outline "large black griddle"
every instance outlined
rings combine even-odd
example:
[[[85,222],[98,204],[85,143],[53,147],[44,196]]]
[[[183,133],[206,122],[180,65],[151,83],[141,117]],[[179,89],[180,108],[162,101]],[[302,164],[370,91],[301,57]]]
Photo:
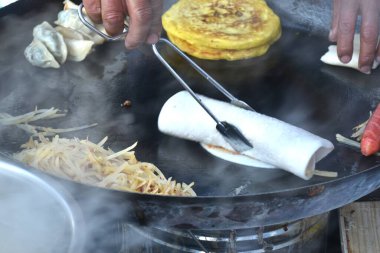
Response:
[[[86,60],[80,63],[68,62],[58,70],[33,67],[24,59],[23,52],[32,39],[32,28],[45,20],[53,23],[61,7],[61,1],[28,0],[16,3],[0,11],[0,77],[0,111],[16,115],[32,111],[37,105],[40,109],[54,107],[69,110],[66,118],[45,122],[49,126],[65,128],[98,122],[98,127],[63,135],[67,137],[88,138],[96,143],[107,135],[109,139],[108,145],[116,151],[139,141],[136,153],[139,159],[156,164],[166,175],[187,183],[194,182],[198,198],[157,196],[101,189],[47,176],[28,166],[22,166],[47,179],[61,182],[74,196],[85,212],[113,214],[115,219],[146,225],[165,227],[215,229],[222,228],[239,228],[277,224],[318,214],[334,209],[351,202],[371,192],[380,186],[379,157],[364,158],[359,151],[339,144],[335,140],[335,133],[350,136],[352,127],[366,120],[369,112],[380,102],[378,83],[380,72],[376,71],[368,76],[352,70],[324,65],[318,59],[328,48],[327,33],[331,11],[327,1],[268,1],[283,20],[283,35],[263,57],[234,62],[194,60],[237,97],[247,102],[259,112],[272,116],[305,129],[330,140],[335,144],[335,150],[326,158],[316,165],[319,170],[337,171],[340,175],[336,178],[313,177],[309,182],[281,170],[268,170],[237,165],[212,157],[196,143],[164,135],[157,130],[157,116],[166,99],[182,89],[177,82],[155,57],[150,46],[132,51],[126,51],[122,42],[109,43],[98,47]],[[178,56],[163,48],[165,56],[187,80],[195,91],[216,98],[222,98]],[[1,127],[0,132],[0,152],[7,154],[17,152],[21,144],[27,141],[29,136],[17,128]],[[126,109],[120,105],[126,100],[132,100],[132,106]],[[98,204],[95,209],[87,204],[95,199]],[[120,210],[117,215],[111,210]]]

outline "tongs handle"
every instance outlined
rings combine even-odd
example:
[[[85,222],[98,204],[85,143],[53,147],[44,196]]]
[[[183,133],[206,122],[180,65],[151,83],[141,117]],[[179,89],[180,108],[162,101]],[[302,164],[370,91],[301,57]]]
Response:
[[[191,95],[199,104],[213,119],[218,125],[220,122],[213,113],[209,110],[207,106],[205,106],[201,100],[197,95],[190,87],[181,77],[170,65],[162,56],[158,51],[157,46],[158,43],[162,42],[167,44],[168,45],[183,57],[187,60],[186,58],[188,58],[182,51],[175,46],[169,41],[165,39],[162,38],[161,37],[157,43],[152,45],[153,52],[154,52],[157,57],[161,62],[169,71],[180,83]]]
[[[83,3],[80,3],[78,7],[78,12],[79,18],[83,24],[91,30],[96,33],[100,36],[109,41],[114,41],[124,39],[127,34],[129,30],[129,29],[128,25],[124,23],[124,28],[122,33],[118,35],[114,36],[111,36],[107,34],[100,31],[95,27],[88,21],[86,19],[83,14],[83,10],[84,6]]]
[[[162,57],[158,52],[156,46],[156,44],[160,42],[163,42],[170,46],[173,49],[187,61],[192,67],[208,81],[218,90],[230,100],[230,103],[238,107],[248,110],[255,111],[255,110],[248,105],[248,104],[243,101],[240,100],[235,97],[229,92],[218,82],[214,79],[205,71],[200,67],[189,57],[183,52],[169,41],[161,38],[158,42],[153,45],[153,49],[156,55],[161,61],[170,71],[183,85],[188,87],[180,77],[175,72],[170,66]],[[192,91],[189,91],[189,88],[184,87],[192,94],[193,96]]]

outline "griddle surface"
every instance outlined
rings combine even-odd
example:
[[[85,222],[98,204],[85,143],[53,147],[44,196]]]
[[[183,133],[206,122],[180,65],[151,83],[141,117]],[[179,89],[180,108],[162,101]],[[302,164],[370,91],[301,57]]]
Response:
[[[249,104],[259,112],[279,119],[307,130],[333,142],[336,150],[316,165],[318,170],[337,171],[339,176],[335,178],[314,177],[307,182],[281,170],[260,169],[233,164],[211,156],[196,143],[164,135],[157,130],[157,120],[160,109],[166,100],[182,88],[154,55],[149,45],[138,50],[126,51],[122,42],[108,43],[99,47],[81,63],[67,62],[59,69],[43,69],[32,66],[24,59],[23,51],[32,39],[32,28],[46,19],[52,24],[61,8],[61,3],[50,3],[22,13],[6,15],[0,19],[0,77],[0,111],[16,115],[32,111],[35,107],[42,108],[56,107],[68,111],[67,117],[44,122],[48,126],[64,128],[94,123],[99,123],[97,127],[60,136],[69,137],[88,138],[95,143],[105,136],[109,137],[108,145],[115,151],[139,141],[136,151],[138,159],[156,164],[166,175],[187,183],[195,182],[194,188],[198,195],[212,197],[233,196],[239,188],[241,195],[254,196],[295,191],[336,182],[343,183],[360,174],[377,170],[376,176],[380,177],[377,167],[380,158],[374,157],[364,158],[359,151],[339,144],[334,140],[337,132],[349,137],[353,127],[367,119],[369,114],[379,101],[379,88],[380,72],[376,71],[371,75],[364,75],[353,70],[323,65],[318,58],[326,51],[329,43],[325,34],[312,34],[306,30],[284,27],[281,39],[273,45],[267,54],[258,58],[234,62],[195,60],[209,73],[235,95]],[[192,86],[195,91],[216,98],[221,98],[209,85],[179,58],[170,52],[163,50],[170,61]],[[1,127],[0,132],[0,151],[10,154],[19,150],[19,146],[28,140],[28,135],[21,130],[11,127]],[[130,109],[120,106],[126,99],[132,102]],[[380,183],[376,184],[367,187],[366,191],[375,190]]]

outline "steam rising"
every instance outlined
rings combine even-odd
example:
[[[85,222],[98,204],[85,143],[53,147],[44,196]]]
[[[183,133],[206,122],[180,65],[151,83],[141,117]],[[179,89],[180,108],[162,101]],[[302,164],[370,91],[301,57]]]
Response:
[[[141,140],[136,122],[136,116],[133,109],[136,105],[132,104],[131,111],[119,106],[126,99],[130,99],[133,103],[137,96],[145,96],[137,91],[139,78],[135,79],[126,78],[128,68],[145,64],[140,62],[127,63],[124,43],[118,42],[97,48],[95,52],[83,62],[79,63],[70,62],[58,70],[36,68],[30,65],[23,56],[23,50],[32,39],[32,28],[43,21],[53,23],[58,12],[62,7],[60,1],[56,4],[49,4],[18,16],[12,15],[1,18],[2,32],[0,36],[2,42],[0,64],[0,74],[2,78],[0,82],[0,112],[18,115],[32,111],[35,107],[42,108],[56,107],[68,111],[66,117],[42,122],[44,126],[64,128],[87,124],[98,123],[99,127],[67,134],[62,136],[67,137],[89,138],[92,142],[98,142],[106,135],[110,136],[110,147],[116,150]],[[62,242],[66,240],[64,226],[70,225],[69,220],[63,220],[58,224],[60,206],[47,201],[42,192],[33,194],[33,185],[25,191],[17,190],[2,203],[9,203],[9,208],[0,209],[7,212],[1,216],[10,218],[0,222],[1,239],[7,238],[11,248],[4,249],[0,247],[3,252],[25,253],[25,248],[16,249],[13,243],[23,239],[30,253],[66,252]],[[75,199],[75,203],[69,203],[76,211],[74,215],[83,222],[76,224],[76,239],[85,243],[85,252],[117,252],[121,250],[120,245],[132,247],[143,242],[131,238],[132,234],[128,235],[130,241],[122,242],[119,235],[125,232],[125,220],[136,215],[132,207],[120,201],[120,197],[113,197],[114,192],[93,188],[89,190],[85,187],[58,180],[60,184],[65,186]],[[0,151],[10,154],[19,150],[19,146],[28,140],[30,134],[0,125],[0,141],[8,144],[1,146]],[[32,213],[27,206],[40,198],[42,206]],[[46,247],[45,241],[50,241],[55,251]],[[10,217],[9,210],[19,217]],[[82,253],[75,250],[69,253]],[[74,208],[76,202],[80,207]],[[32,230],[38,232],[26,233]],[[9,234],[10,228],[14,233]],[[140,107],[143,112],[146,108]],[[125,92],[119,93],[124,88]],[[9,236],[3,236],[3,232]]]
[[[135,121],[134,113],[124,111],[112,117],[116,108],[121,111],[120,105],[125,97],[115,98],[114,90],[119,86],[129,85],[117,79],[126,74],[127,66],[123,43],[115,44],[116,50],[104,52],[100,49],[84,62],[80,63],[70,63],[60,70],[44,70],[31,66],[23,57],[23,50],[32,38],[32,28],[43,21],[53,22],[62,6],[58,1],[56,5],[48,4],[41,9],[19,16],[12,15],[1,18],[2,30],[0,36],[2,43],[0,50],[1,57],[0,62],[0,74],[2,78],[0,82],[0,112],[4,112],[17,115],[32,111],[35,107],[44,108],[56,107],[68,111],[67,116],[61,119],[56,119],[43,122],[45,126],[64,128],[97,122],[101,127],[65,135],[69,137],[88,138],[95,142],[100,141],[104,136],[127,131],[127,126]],[[64,244],[67,240],[67,226],[72,225],[53,198],[51,201],[44,197],[44,192],[36,191],[33,184],[27,186],[23,189],[16,189],[11,193],[5,195],[0,194],[1,206],[6,208],[0,208],[0,237],[2,242],[8,242],[9,248],[0,242],[0,249],[5,252],[24,253],[27,247],[29,253],[38,253],[67,252]],[[128,214],[128,206],[113,199],[109,193],[102,194],[102,191],[84,191],[74,184],[70,190],[80,207],[74,215],[79,219],[84,219],[82,224],[77,224],[77,240],[89,244],[85,248],[93,248],[92,252],[104,252],[105,248],[115,247],[118,229],[115,225],[124,220],[124,215]],[[27,141],[29,137],[25,132],[0,125],[0,142],[8,144],[1,147],[0,151],[8,154],[18,151],[20,144]],[[136,141],[136,137],[131,135],[119,145],[125,146]],[[47,247],[46,241],[51,243],[52,247]],[[107,121],[110,117],[114,118],[112,122]],[[1,189],[8,184],[2,183]],[[72,253],[81,253],[75,249]],[[36,210],[29,210],[34,206]]]
[[[141,149],[137,151],[140,159],[151,161],[155,159],[159,162],[158,166],[180,181],[195,181],[197,193],[210,196],[256,194],[278,191],[289,188],[306,186],[305,182],[296,180],[284,172],[277,171],[264,173],[256,169],[243,167],[238,169],[234,166],[217,159],[212,159],[196,144],[168,137],[163,138],[157,133],[155,116],[146,120],[145,115],[158,113],[165,100],[181,88],[152,56],[151,48],[147,47],[140,51],[129,52],[128,60],[122,41],[100,47],[82,63],[69,63],[59,70],[46,70],[33,67],[24,59],[23,50],[32,39],[32,28],[45,20],[53,24],[62,2],[39,6],[25,14],[1,17],[0,77],[0,111],[16,115],[29,112],[37,106],[41,108],[54,107],[69,111],[67,117],[55,120],[48,126],[64,128],[97,122],[99,127],[66,135],[62,137],[88,138],[96,143],[106,135],[110,136],[110,147],[116,150],[138,141]],[[319,58],[327,46],[320,47],[321,42],[287,30],[275,48],[261,59],[240,62],[239,64],[203,62],[210,74],[222,82],[237,97],[251,102],[251,106],[263,113],[302,127],[312,132],[330,134],[326,130],[345,122],[351,122],[353,118],[366,117],[368,109],[362,96],[353,96],[356,88],[346,95],[341,95],[342,85],[332,90],[331,85],[343,83],[340,76],[347,76],[344,70],[336,79],[318,79],[322,74],[307,67]],[[125,220],[138,217],[139,211],[135,205],[130,205],[115,196],[115,192],[87,188],[65,181],[58,181],[65,185],[80,206],[79,216],[83,218],[85,234],[77,237],[86,242],[86,247],[94,252],[110,252],[103,248],[114,248],[119,244],[134,246],[143,242],[131,238],[126,242],[120,242],[116,234],[126,230]],[[290,1],[267,1],[282,18],[284,25],[301,24],[311,24],[314,17],[317,25],[309,28],[326,31],[329,27],[329,0],[316,1],[321,4],[310,8],[313,1],[294,0]],[[341,150],[337,159],[329,160],[324,164],[343,168],[338,175],[342,177],[367,169],[370,165],[346,150]],[[11,153],[19,151],[19,146],[30,137],[22,131],[0,126],[1,152]],[[55,237],[62,231],[51,226],[39,227],[43,223],[29,216],[19,220],[22,224],[39,229],[40,233]],[[335,196],[342,196],[336,203],[341,203],[345,197],[340,192],[350,192],[342,187],[314,205],[303,206],[303,210],[325,211],[326,205]],[[33,196],[16,190],[11,200],[16,209],[25,203],[33,203],[43,195]],[[213,92],[190,73],[193,87],[202,94]],[[56,209],[48,209],[38,217],[49,223],[58,219]],[[350,195],[350,202],[358,197],[363,190],[374,186],[364,183],[358,187],[354,195]],[[348,110],[341,107],[347,100],[361,107],[357,110]],[[12,225],[6,220],[0,220],[0,230],[9,232]],[[38,233],[29,233],[28,241],[37,243],[42,239]],[[132,107],[127,110],[119,106],[126,99],[132,100]],[[325,99],[327,90],[334,96],[334,100]],[[263,209],[262,216],[277,210],[273,209]],[[332,112],[334,119],[330,119],[332,108],[339,108],[339,114]],[[296,206],[305,204],[302,200],[291,202]],[[170,165],[181,162],[181,169]],[[189,70],[177,62],[177,67]],[[24,232],[17,227],[14,232]],[[316,110],[323,103],[323,110]],[[344,163],[335,165],[335,160]],[[122,251],[117,247],[114,252]],[[150,126],[149,131],[144,126]]]

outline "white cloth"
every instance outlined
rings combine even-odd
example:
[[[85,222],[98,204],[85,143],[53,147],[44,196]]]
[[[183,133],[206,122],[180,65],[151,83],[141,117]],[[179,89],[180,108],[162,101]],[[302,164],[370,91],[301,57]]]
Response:
[[[271,117],[254,112],[239,108],[228,103],[212,99],[199,95],[201,99],[216,116],[221,121],[226,121],[235,125],[252,144],[254,148],[243,153],[243,154],[259,160],[290,172],[304,179],[309,179],[314,175],[315,164],[333,150],[334,146],[331,142],[297,127],[291,125]],[[208,144],[219,146],[227,149],[232,150],[231,146],[227,143],[221,134],[215,128],[216,124],[212,119],[191,96],[187,91],[182,91],[171,97],[164,105],[159,115],[158,124],[159,130],[167,134],[186,139]]]

